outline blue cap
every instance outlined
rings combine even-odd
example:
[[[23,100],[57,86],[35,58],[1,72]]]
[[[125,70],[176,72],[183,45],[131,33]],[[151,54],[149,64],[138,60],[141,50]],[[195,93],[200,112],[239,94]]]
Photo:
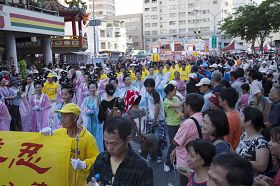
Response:
[[[96,182],[99,182],[101,179],[101,175],[99,174],[95,174],[95,178]]]

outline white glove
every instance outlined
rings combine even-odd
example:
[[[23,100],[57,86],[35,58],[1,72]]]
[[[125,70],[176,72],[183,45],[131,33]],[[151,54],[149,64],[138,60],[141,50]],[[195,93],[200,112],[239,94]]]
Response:
[[[50,127],[46,127],[44,128],[39,132],[41,133],[45,136],[50,136],[54,134],[54,132]]]
[[[79,169],[86,169],[86,163],[85,162],[80,160],[81,159],[72,159],[71,157],[71,163],[74,170]]]

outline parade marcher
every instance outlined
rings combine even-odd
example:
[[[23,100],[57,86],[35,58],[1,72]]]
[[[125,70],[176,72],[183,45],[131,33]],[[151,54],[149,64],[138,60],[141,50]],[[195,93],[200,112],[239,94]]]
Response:
[[[203,116],[202,115],[201,110],[204,104],[204,100],[202,95],[194,93],[186,95],[186,98],[184,106],[184,115],[186,115],[190,117],[184,121],[180,126],[174,138],[173,143],[176,147],[175,148],[172,152],[170,156],[170,159],[172,163],[176,162],[176,166],[179,167],[189,168],[190,167],[189,156],[188,152],[185,147],[187,143],[198,138],[202,138],[201,128],[200,123],[202,123]],[[180,186],[186,186],[188,182],[188,178],[185,176],[180,174]]]
[[[19,89],[19,83],[17,79],[18,78],[12,77],[10,83],[9,93],[11,106],[10,113],[10,114],[12,118],[10,127],[11,131],[22,131],[22,124],[21,117],[20,113],[19,108],[21,101],[21,93]]]
[[[0,100],[0,131],[10,131],[10,128],[11,116],[6,105]]]
[[[62,102],[60,102],[57,104],[56,105],[56,110],[59,110],[67,104],[71,103],[72,97],[73,99],[74,93],[72,87],[69,87],[72,85],[65,85],[65,86],[61,88],[61,96]],[[50,114],[54,114],[54,120],[51,126],[50,126],[53,130],[56,129],[61,128],[61,113],[52,113]]]
[[[213,94],[217,92],[220,93],[222,88],[223,88],[222,84],[221,83],[223,76],[222,78],[222,73],[216,70],[217,71],[212,72],[211,79],[212,84],[213,88],[212,94],[213,92]]]
[[[224,152],[229,152],[231,149],[230,144],[227,143],[224,139],[225,136],[229,134],[229,126],[227,117],[224,111],[219,109],[215,110],[213,109],[209,109],[204,112],[203,113],[202,132],[204,136],[210,140],[215,147],[216,149],[216,154],[218,154]]]
[[[89,73],[85,73],[83,77],[82,79],[81,77],[81,82],[79,86],[76,95],[77,93],[77,104],[80,106],[85,98],[86,97],[87,97],[89,93],[88,90],[88,89]]]
[[[228,153],[222,153],[217,155],[213,160],[208,173],[209,177],[209,179],[207,183],[207,186],[252,186],[253,183],[254,173],[253,169],[249,161],[243,158],[239,155],[234,153]]]
[[[92,168],[87,180],[88,180],[89,186],[94,186],[95,184],[94,178],[98,173],[100,176],[100,181],[102,185],[114,185],[118,186],[120,185],[143,186],[153,186],[153,172],[152,170],[141,156],[134,152],[129,143],[131,131],[131,123],[126,119],[120,117],[116,117],[110,119],[105,122],[104,133],[104,141],[107,148],[107,151],[100,153],[97,158]]]
[[[148,153],[148,160],[152,160],[152,159],[156,158],[157,163],[161,163],[162,161],[162,149],[164,144],[166,140],[165,129],[165,118],[164,107],[162,98],[159,93],[155,88],[156,83],[154,79],[149,78],[144,81],[144,85],[146,90],[148,94],[148,107],[149,109],[147,121],[147,133],[153,133],[156,137],[158,141],[158,150],[157,157],[151,157],[150,153],[149,155]]]
[[[52,111],[51,106],[52,108],[51,102],[48,96],[42,92],[43,86],[44,86],[43,82],[39,81],[35,81],[34,86],[35,84],[35,95],[33,95],[30,99],[30,106],[31,110],[30,112],[31,126],[30,131],[33,132],[38,132],[44,128],[47,127],[49,127],[49,118]]]
[[[57,76],[53,73],[49,73],[47,76],[47,82],[44,83],[44,88],[43,86],[42,92],[47,95],[52,103],[54,103],[56,98],[56,94],[58,90],[58,85],[54,80],[54,78]]]
[[[132,81],[132,84],[138,92],[141,92],[142,88],[144,87],[143,82],[142,78],[141,80],[142,74],[143,73],[139,70],[138,70],[135,72],[136,76],[136,80]]]
[[[102,134],[103,134],[102,130],[102,126],[98,119],[98,113],[99,107],[101,100],[100,94],[98,94],[98,86],[96,82],[90,81],[89,82],[89,86],[88,88],[89,92],[89,96],[84,99],[81,108],[82,113],[81,117],[82,117],[83,124],[91,134],[95,137],[98,148],[101,153],[103,150],[103,138]]]
[[[71,159],[71,166],[69,166],[68,179],[69,186],[86,186],[86,179],[95,160],[99,153],[94,137],[87,131],[85,127],[80,126],[77,122],[81,112],[79,106],[73,103],[66,104],[61,110],[56,110],[56,112],[61,112],[62,116],[61,124],[62,128],[53,131],[50,127],[43,128],[40,132],[46,135],[50,135],[54,134],[58,136],[63,136],[63,137],[72,139],[71,149],[69,149],[71,153],[70,155]],[[73,183],[75,179],[76,183]],[[76,171],[76,174],[73,172]]]
[[[162,98],[165,98],[164,87],[166,84],[168,80],[168,77],[164,75],[166,74],[163,73],[163,65],[159,65],[158,67],[158,71],[159,71],[155,76],[156,87],[155,87],[156,89],[160,94]]]
[[[247,106],[248,106],[249,92],[250,88],[249,84],[245,83],[241,85],[242,94],[239,99],[237,107],[237,109],[241,111]]]

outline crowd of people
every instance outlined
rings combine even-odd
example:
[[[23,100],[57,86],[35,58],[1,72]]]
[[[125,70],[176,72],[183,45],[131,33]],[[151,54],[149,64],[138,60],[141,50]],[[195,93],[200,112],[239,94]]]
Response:
[[[280,105],[280,57],[276,55],[236,55],[228,54],[221,56],[201,56],[193,60],[188,60],[152,62],[145,59],[139,60],[128,59],[123,61],[113,62],[106,62],[95,65],[91,64],[86,66],[58,65],[50,64],[42,69],[37,69],[33,66],[28,69],[27,79],[20,79],[15,67],[2,70],[0,74],[0,130],[8,131],[40,132],[46,135],[63,135],[73,139],[71,150],[71,166],[69,172],[69,182],[73,184],[73,176],[78,185],[90,185],[99,180],[105,185],[153,185],[153,172],[147,163],[151,161],[162,162],[165,173],[175,168],[180,174],[180,186],[214,185],[219,186],[255,185],[257,186],[280,185],[280,174],[278,170],[280,154]],[[83,153],[77,153],[76,142]],[[163,156],[164,149],[167,149],[167,157]],[[78,175],[74,175],[74,171],[78,171]]]

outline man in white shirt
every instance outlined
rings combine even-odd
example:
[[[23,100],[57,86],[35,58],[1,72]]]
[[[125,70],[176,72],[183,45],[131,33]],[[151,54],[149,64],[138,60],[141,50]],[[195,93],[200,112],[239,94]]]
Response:
[[[262,65],[259,69],[259,72],[263,73],[267,73],[268,69],[268,66],[266,61],[264,61],[263,60]]]
[[[35,90],[33,82],[33,78],[32,75],[28,75],[26,80],[27,84],[25,87],[25,92],[28,98],[29,98],[33,95],[35,94]]]
[[[204,99],[204,104],[201,111],[202,112],[210,108],[210,103],[209,98],[212,97],[213,94],[210,88],[211,84],[211,81],[207,78],[202,78],[198,84],[196,84],[197,88],[198,86],[201,94],[202,92]]]
[[[253,106],[257,108],[262,111],[261,101],[262,99],[263,93],[263,89],[262,85],[258,80],[258,73],[255,69],[251,69],[248,74],[248,76],[247,78],[250,83],[250,92],[249,96],[248,103],[250,106]]]

